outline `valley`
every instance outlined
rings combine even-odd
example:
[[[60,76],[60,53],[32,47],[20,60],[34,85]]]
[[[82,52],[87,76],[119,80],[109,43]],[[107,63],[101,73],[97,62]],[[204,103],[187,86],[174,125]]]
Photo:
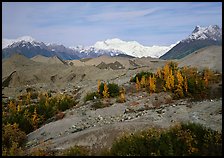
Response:
[[[195,122],[218,131],[222,131],[222,99],[221,94],[222,86],[222,82],[217,83],[213,93],[218,95],[211,97],[215,99],[208,99],[200,101],[193,101],[189,98],[177,99],[173,99],[173,94],[169,92],[162,92],[149,94],[146,90],[136,92],[135,84],[130,82],[130,79],[142,71],[156,73],[158,69],[164,67],[168,61],[149,57],[138,58],[102,56],[85,60],[62,60],[56,57],[44,57],[39,55],[29,59],[22,55],[16,54],[8,58],[3,60],[2,83],[3,82],[2,92],[3,102],[10,100],[17,99],[19,96],[26,95],[29,89],[36,93],[49,93],[50,96],[65,95],[70,96],[77,101],[72,107],[62,112],[64,117],[57,119],[55,117],[48,119],[46,123],[27,135],[28,138],[26,143],[27,153],[40,149],[57,152],[67,149],[75,145],[86,147],[97,155],[104,149],[110,148],[115,139],[125,133],[141,131],[150,127],[167,128],[172,126],[179,122]],[[216,72],[222,73],[221,62],[221,47],[216,46],[212,46],[198,51],[180,60],[172,60],[178,63],[180,67],[193,65],[200,70],[208,68]],[[96,109],[92,108],[97,102],[93,100],[85,101],[85,97],[89,93],[97,90],[97,84],[98,80],[108,83],[114,83],[125,89],[125,97],[126,101],[123,103],[118,103],[116,98],[102,99],[102,105],[106,105],[106,107]],[[215,52],[212,56],[210,52]]]

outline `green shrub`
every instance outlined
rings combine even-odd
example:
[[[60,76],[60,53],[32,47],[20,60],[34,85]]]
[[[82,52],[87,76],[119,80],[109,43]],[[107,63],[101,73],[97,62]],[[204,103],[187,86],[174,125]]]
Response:
[[[3,125],[2,132],[2,146],[5,148],[10,149],[12,146],[14,149],[15,145],[17,147],[24,146],[25,142],[27,138],[26,133],[22,131],[18,128],[18,124],[5,124],[7,125]]]
[[[38,92],[31,92],[31,97],[30,95],[31,99],[37,99],[38,95]]]
[[[9,108],[7,108],[7,107],[3,109],[4,116],[1,118],[3,118],[2,123],[4,124],[9,123],[11,124],[16,123],[18,124],[20,129],[21,129],[27,134],[33,131],[34,129],[32,121],[32,115],[34,114],[34,110],[36,109],[38,117],[38,127],[39,127],[47,120],[55,115],[59,111],[64,111],[72,107],[78,103],[71,97],[66,95],[48,98],[48,102],[46,102],[46,96],[42,95],[40,97],[39,103],[34,103],[30,105],[26,106],[22,106],[20,111],[11,112]]]
[[[85,147],[81,146],[73,146],[75,147],[70,147],[72,148],[66,150],[61,154],[64,156],[89,156],[90,155],[90,151]]]
[[[107,107],[102,103],[99,99],[95,101],[91,106],[91,107],[95,109]]]
[[[101,82],[99,89],[100,91],[99,92],[100,96],[103,96],[104,87],[104,83]]]
[[[65,97],[65,98],[60,100],[58,104],[57,105],[57,109],[60,111],[64,111],[72,107],[77,103],[73,101],[70,97],[66,96]]]
[[[110,97],[115,97],[119,95],[119,88],[118,84],[112,83],[110,83],[106,86],[108,86],[108,90]]]
[[[25,154],[24,149],[21,148],[23,147],[19,147],[18,144],[19,143],[13,142],[12,141],[12,146],[8,148],[2,147],[2,156],[24,156]]]
[[[194,123],[190,123],[184,124],[182,123],[166,130],[152,129],[130,135],[126,135],[122,137],[114,142],[110,151],[108,155],[121,156],[125,156],[129,155],[136,156],[221,156],[222,152],[222,134],[216,131],[211,130]]]
[[[109,83],[107,84],[108,90],[108,94],[109,92],[110,97],[115,97],[119,95],[119,88],[118,84],[113,83]],[[99,88],[100,92],[99,93],[100,97],[103,97],[104,85],[104,83],[101,83]],[[92,98],[91,100],[93,100]]]
[[[4,116],[2,122],[4,124],[8,124],[6,123],[13,124],[15,123],[18,124],[18,127],[27,134],[33,131],[34,128],[33,127],[31,122],[31,118],[30,117],[26,117],[24,114],[24,110],[25,112],[24,108],[20,113],[8,113],[7,116]]]
[[[90,93],[91,92],[87,93],[87,94],[84,99],[85,102],[90,100],[94,100],[94,95],[96,98],[100,98],[100,95],[96,92],[92,92]]]
[[[138,77],[138,80],[141,81],[141,79],[144,75],[146,79],[147,77],[148,79],[148,77],[153,75],[153,73],[151,72],[147,72],[141,71],[141,72],[136,74],[133,78],[131,78],[130,82],[136,82],[136,78]]]

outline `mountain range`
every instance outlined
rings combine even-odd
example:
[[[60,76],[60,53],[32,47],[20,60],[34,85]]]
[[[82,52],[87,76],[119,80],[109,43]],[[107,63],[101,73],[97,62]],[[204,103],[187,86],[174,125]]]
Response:
[[[96,42],[93,46],[76,46],[66,47],[61,44],[45,44],[44,42],[40,42],[29,36],[24,36],[17,39],[2,39],[2,58],[9,58],[12,54],[19,53],[29,58],[31,58],[37,55],[42,55],[48,57],[56,56],[64,60],[71,60],[85,58],[93,58],[104,55],[111,56],[118,56],[141,57],[148,57],[166,59],[179,59],[201,48],[212,45],[222,45],[222,30],[216,25],[212,25],[214,26],[204,27],[196,26],[193,32],[185,39],[169,46],[144,46],[135,41],[124,41],[120,39],[116,38],[112,39],[108,39],[104,41],[100,41]]]
[[[55,56],[55,55],[65,60],[79,59],[84,58],[94,58],[103,55],[114,56],[118,56],[141,57],[148,57],[148,56],[152,57],[157,58],[165,53],[175,45],[167,46],[154,46],[150,47],[148,46],[144,46],[135,41],[126,42],[116,38],[114,39],[109,39],[105,41],[98,41],[95,45],[86,47],[82,46],[65,47],[64,45],[54,44],[47,44],[38,41],[29,36],[24,36],[17,39],[3,39],[2,44],[2,58],[6,58],[10,56],[15,53],[19,53],[29,58],[31,58],[37,55],[42,55],[48,57]]]
[[[220,26],[215,25],[211,25],[207,27],[204,27],[196,26],[192,33],[185,39],[184,39],[181,41],[166,53],[159,58],[161,59],[180,59],[194,52],[195,51],[208,46],[215,45],[222,45],[222,29],[218,27]]]

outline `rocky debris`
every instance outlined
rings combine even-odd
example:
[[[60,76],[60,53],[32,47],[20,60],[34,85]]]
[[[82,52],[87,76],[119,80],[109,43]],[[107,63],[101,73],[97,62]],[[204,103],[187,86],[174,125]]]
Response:
[[[95,67],[97,67],[101,69],[109,69],[116,70],[121,69],[125,69],[125,68],[120,62],[116,61],[114,63],[110,63],[106,64],[105,62],[101,62],[100,64]]]
[[[180,100],[176,100],[175,103],[169,104],[163,104],[158,108],[134,109],[130,104],[131,101],[122,104],[118,103],[115,103],[111,106],[95,110],[90,108],[91,101],[83,105],[84,106],[77,107],[67,112],[72,111],[73,115],[65,115],[64,119],[49,123],[39,130],[35,131],[28,135],[28,141],[27,146],[31,148],[37,146],[38,142],[50,139],[54,144],[50,147],[53,149],[61,147],[60,144],[64,147],[62,148],[67,148],[71,146],[76,142],[76,144],[84,143],[86,145],[90,143],[90,140],[84,139],[86,138],[81,139],[83,134],[85,133],[86,137],[90,137],[89,132],[93,133],[91,135],[97,140],[99,139],[104,144],[108,144],[107,140],[101,140],[98,134],[98,130],[107,129],[111,129],[108,127],[115,127],[119,124],[124,125],[128,123],[132,124],[136,128],[139,124],[144,123],[148,125],[157,125],[165,128],[171,125],[176,122],[185,122],[190,121],[203,124],[216,130],[222,130],[222,116],[220,113],[221,109],[221,100],[217,100],[200,102],[195,102],[191,103],[191,108],[188,107],[189,101],[186,99],[182,99]],[[143,106],[145,105],[140,102],[137,106],[145,107]],[[108,137],[113,133],[105,133]],[[61,143],[65,141],[68,143],[63,145]],[[95,144],[96,145],[100,146],[96,140]],[[94,143],[90,146],[94,147]]]

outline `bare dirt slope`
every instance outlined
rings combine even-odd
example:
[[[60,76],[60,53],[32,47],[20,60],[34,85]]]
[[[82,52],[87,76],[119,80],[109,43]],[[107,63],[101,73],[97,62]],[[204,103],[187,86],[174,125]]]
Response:
[[[196,67],[200,70],[207,67],[207,68],[220,72],[222,72],[222,46],[208,46],[210,47],[203,48],[199,50],[198,50],[191,54],[179,60],[179,65],[180,67],[187,66],[191,66]]]
[[[83,103],[83,99],[87,92],[97,91],[97,80],[108,82],[113,82],[119,85],[125,86],[130,85],[129,81],[132,76],[142,71],[150,71],[155,72],[158,67],[162,67],[167,61],[158,59],[146,58],[131,58],[117,57],[115,58],[102,56],[97,58],[84,61],[72,61],[73,65],[68,64],[37,62],[20,55],[15,55],[8,59],[3,60],[2,83],[6,84],[2,88],[2,92],[5,97],[15,97],[24,93],[27,87],[32,87],[39,91],[44,91],[53,90],[57,92],[64,92],[68,93],[78,87],[80,95],[78,106],[65,112],[65,118],[47,124],[28,135],[28,141],[27,145],[31,148],[37,146],[42,141],[49,143],[51,149],[65,149],[75,144],[88,146],[91,148],[96,148],[97,151],[105,147],[109,147],[115,138],[116,138],[125,131],[130,131],[134,132],[140,130],[153,126],[164,127],[168,127],[176,122],[183,121],[191,121],[200,123],[204,125],[220,131],[222,130],[222,99],[199,102],[189,102],[186,100],[179,100],[172,103],[165,101],[170,99],[170,94],[166,93],[161,93],[150,95],[146,92],[127,94],[127,102],[122,104],[118,103],[114,100],[110,100],[111,106],[106,108],[94,110],[90,109],[92,102]],[[186,57],[179,61],[180,66],[188,64],[192,66],[205,66],[222,71],[220,67],[221,60],[220,47],[210,47]],[[109,69],[101,69],[96,66],[103,62],[109,64],[117,61],[126,68],[117,70]],[[157,109],[152,108],[158,104],[160,105]]]
[[[28,146],[33,147],[38,146],[39,142],[46,142],[50,148],[56,150],[65,149],[75,145],[82,145],[99,151],[103,148],[111,147],[114,140],[126,132],[134,132],[146,129],[152,127],[166,128],[173,125],[178,122],[188,122],[188,121],[202,124],[215,130],[222,131],[222,100],[215,100],[191,103],[186,100],[177,101],[170,104],[161,104],[161,107],[156,109],[146,109],[128,113],[128,109],[132,106],[133,102],[139,102],[139,104],[132,108],[139,109],[145,102],[145,100],[149,100],[149,106],[152,102],[153,98],[143,95],[130,97],[128,102],[124,104],[115,103],[110,107],[102,108],[104,109],[91,110],[88,104],[80,108],[67,111],[65,118],[48,124],[33,132],[28,135]],[[144,99],[139,100],[144,96]]]
[[[53,57],[47,57],[40,55],[36,55],[38,56],[34,56],[34,57],[30,59],[37,62],[38,62],[50,64],[64,64],[64,62],[62,60],[55,56]]]

